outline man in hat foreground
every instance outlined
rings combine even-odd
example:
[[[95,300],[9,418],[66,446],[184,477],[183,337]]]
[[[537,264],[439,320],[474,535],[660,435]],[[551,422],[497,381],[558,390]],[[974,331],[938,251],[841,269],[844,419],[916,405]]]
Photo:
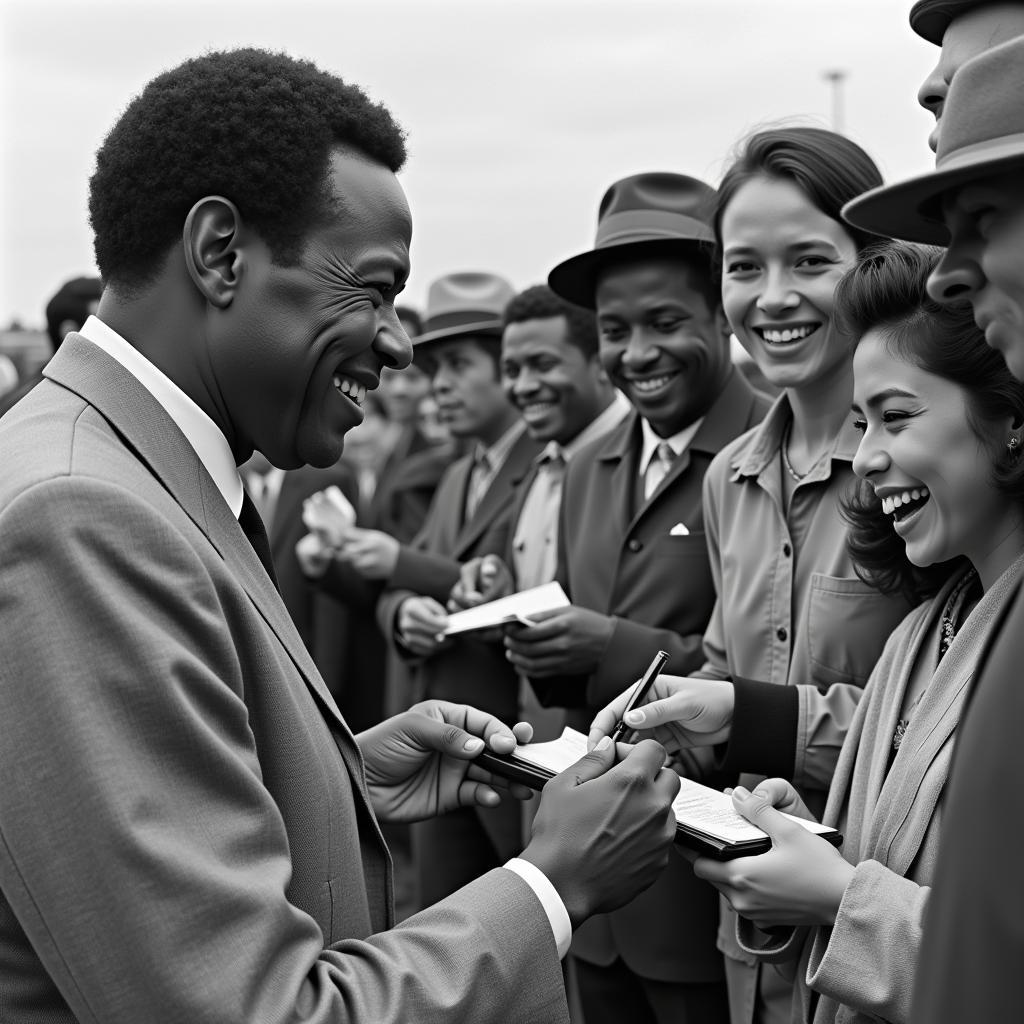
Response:
[[[1024,2],[1020,0],[917,0],[910,12],[910,27],[922,38],[940,48],[940,56],[918,91],[919,104],[935,116],[935,124],[928,141],[932,151],[936,150],[945,101],[954,75],[965,62],[993,47],[1024,34]]]
[[[493,716],[462,705],[431,701],[353,738],[274,588],[265,531],[236,471],[256,448],[280,468],[333,464],[383,366],[402,368],[412,355],[393,306],[409,272],[410,212],[395,172],[404,164],[404,136],[384,107],[311,64],[256,49],[206,54],[158,76],[128,107],[100,149],[89,195],[97,261],[106,284],[97,314],[61,345],[39,385],[0,421],[0,636],[0,1012],[5,1024],[180,1022],[536,1022],[568,1018],[558,952],[585,916],[631,898],[663,869],[676,828],[670,805],[679,785],[657,743],[642,744],[616,764],[613,745],[594,751],[547,787],[531,842],[523,854],[397,927],[393,924],[391,863],[377,821],[407,821],[500,799],[492,779],[470,762],[485,745],[508,752],[516,736]]]
[[[515,488],[529,470],[541,447],[526,432],[522,417],[502,389],[499,366],[503,311],[514,290],[503,278],[480,272],[447,274],[429,288],[424,333],[414,340],[414,361],[428,372],[439,410],[453,436],[473,445],[473,449],[449,468],[434,497],[423,528],[412,545],[401,548],[388,586],[378,602],[378,620],[385,636],[412,668],[412,687],[418,696],[470,702],[508,722],[517,721],[517,678],[498,646],[472,635],[439,640],[447,624],[446,602],[464,560],[505,550]],[[413,834],[421,900],[427,904],[443,898],[486,870],[504,862],[522,847],[518,807],[508,803],[494,808],[466,808],[416,825]]]
[[[670,653],[669,671],[684,674],[702,663],[701,639],[715,600],[702,519],[702,481],[715,453],[760,420],[769,405],[730,364],[728,328],[711,271],[710,185],[684,175],[646,172],[615,182],[601,200],[595,249],[563,262],[548,275],[550,288],[565,299],[596,312],[601,363],[610,380],[628,399],[633,411],[620,425],[576,455],[567,468],[562,497],[557,574],[573,604],[567,609],[539,615],[536,627],[510,627],[505,642],[512,665],[529,677],[541,702],[575,709],[569,722],[586,732],[594,713],[640,676],[659,648]],[[595,919],[579,932],[572,946],[587,1024],[618,1020],[716,1022],[728,1019],[722,960],[715,943],[718,897],[681,858],[642,896],[616,913]],[[695,754],[691,772],[701,771]]]
[[[1021,666],[1024,662],[1024,594],[1020,592],[1010,607],[991,649],[976,670],[970,701],[962,721],[945,802],[942,840],[928,907],[912,1017],[921,1024],[1012,1020],[1020,1014],[1019,966],[1024,956],[1024,885],[1018,844],[1020,795],[1024,790],[1024,754],[1020,734],[1024,705]],[[851,223],[882,234],[949,247],[928,284],[931,297],[940,302],[971,302],[977,324],[1017,378],[1024,381],[1024,106],[1024,38],[1015,39],[972,59],[958,71],[947,98],[934,171],[902,183],[874,190],[848,205],[843,214]]]

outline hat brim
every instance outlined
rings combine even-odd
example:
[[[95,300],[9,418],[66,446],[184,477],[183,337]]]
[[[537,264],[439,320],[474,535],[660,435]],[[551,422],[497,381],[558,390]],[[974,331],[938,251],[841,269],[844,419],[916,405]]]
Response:
[[[596,289],[598,276],[607,266],[647,255],[653,258],[691,257],[704,254],[710,258],[713,243],[698,239],[658,238],[606,246],[583,253],[565,260],[552,269],[548,276],[548,285],[559,296],[576,305],[592,310],[596,309]]]
[[[949,190],[1009,169],[1016,165],[1024,164],[1024,148],[998,155],[998,147],[993,147],[958,160],[951,161],[952,165],[892,185],[880,186],[850,201],[841,210],[842,218],[853,226],[881,236],[946,247],[951,237],[941,216],[941,199]]]
[[[471,335],[500,338],[503,332],[503,324],[502,320],[496,318],[473,323],[457,325],[427,332],[412,339],[414,350],[420,349],[426,345],[445,340]]]

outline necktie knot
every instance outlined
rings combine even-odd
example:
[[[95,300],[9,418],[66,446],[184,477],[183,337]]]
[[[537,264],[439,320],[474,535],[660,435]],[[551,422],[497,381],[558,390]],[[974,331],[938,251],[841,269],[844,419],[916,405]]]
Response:
[[[656,449],[657,458],[661,461],[666,470],[670,468],[674,462],[677,454],[668,442],[661,442]]]

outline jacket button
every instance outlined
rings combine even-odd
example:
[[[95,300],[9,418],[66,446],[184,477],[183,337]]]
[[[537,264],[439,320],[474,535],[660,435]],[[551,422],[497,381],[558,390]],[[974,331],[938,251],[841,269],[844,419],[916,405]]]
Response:
[[[788,630],[784,627],[779,627],[777,630],[777,636],[780,641],[786,641],[788,637]]]
[[[642,550],[643,545],[640,540],[634,538],[628,541],[628,551],[635,553]]]
[[[786,557],[790,557],[792,550],[790,545],[787,541],[783,546],[783,552]]]

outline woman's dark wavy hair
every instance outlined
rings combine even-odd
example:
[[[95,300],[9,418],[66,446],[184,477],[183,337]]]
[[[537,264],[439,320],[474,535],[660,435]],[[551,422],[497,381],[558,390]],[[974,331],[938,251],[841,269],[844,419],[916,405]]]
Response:
[[[975,323],[970,303],[937,304],[927,293],[926,284],[941,255],[940,249],[901,242],[884,242],[865,250],[837,286],[834,313],[843,331],[859,340],[870,330],[881,332],[892,355],[959,386],[965,393],[968,424],[991,457],[993,483],[1024,510],[1024,461],[1018,451],[1010,451],[1001,423],[1009,416],[1014,423],[1024,423],[1024,385],[1013,377],[1001,356],[989,347]],[[913,565],[906,556],[906,549],[867,482],[862,480],[854,493],[842,502],[842,513],[850,527],[847,544],[859,578],[885,593],[901,593],[915,601],[935,593],[964,559],[960,558],[922,568]]]
[[[882,177],[876,165],[864,150],[845,136],[823,129],[808,127],[790,127],[763,130],[750,135],[741,145],[739,153],[727,170],[717,190],[713,221],[715,240],[713,264],[717,277],[721,277],[722,253],[721,223],[725,210],[739,189],[750,180],[762,177],[792,181],[822,213],[841,224],[853,240],[858,252],[877,240],[877,236],[846,224],[840,216],[841,209],[849,201],[868,190],[882,184]]]
[[[158,271],[171,245],[180,237],[186,216],[196,201],[208,195],[221,195],[232,201],[282,264],[294,261],[306,232],[331,211],[326,169],[333,146],[350,147],[396,172],[405,162],[404,134],[385,107],[372,101],[358,88],[306,61],[258,49],[246,48],[211,53],[188,61],[156,77],[132,100],[99,149],[90,186],[89,205],[96,259],[104,280],[132,289],[146,285]]]

